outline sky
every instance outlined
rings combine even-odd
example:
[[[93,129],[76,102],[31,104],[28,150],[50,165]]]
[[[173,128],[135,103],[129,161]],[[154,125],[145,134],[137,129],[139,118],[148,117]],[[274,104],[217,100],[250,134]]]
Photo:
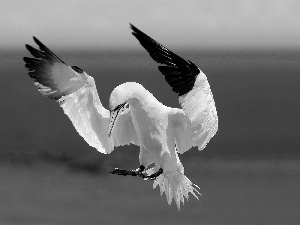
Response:
[[[264,48],[277,48],[300,49],[300,1],[292,0],[229,0],[225,1],[219,0],[193,0],[151,1],[129,0],[103,1],[63,0],[59,1],[25,0],[0,0],[0,48],[23,48],[24,44],[30,42],[33,35],[49,45],[62,48],[80,49],[84,48],[93,49],[138,48],[140,47],[132,37],[129,30],[129,23],[133,24],[143,31],[167,46],[181,48]]]

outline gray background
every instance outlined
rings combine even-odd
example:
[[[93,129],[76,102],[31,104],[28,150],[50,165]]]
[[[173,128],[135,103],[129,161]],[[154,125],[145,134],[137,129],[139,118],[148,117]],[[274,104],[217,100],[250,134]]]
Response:
[[[0,64],[1,71],[0,84],[0,224],[171,224],[293,224],[298,224],[300,220],[300,205],[299,124],[300,102],[299,98],[300,72],[300,15],[296,13],[299,4],[295,1],[265,1],[258,1],[188,1],[162,1],[143,3],[139,1],[54,1],[50,2],[34,1],[1,1]],[[108,98],[114,87],[126,81],[140,82],[165,105],[179,108],[178,99],[157,69],[156,65],[130,33],[129,21],[176,53],[198,65],[207,75],[216,103],[219,119],[219,130],[216,135],[202,152],[194,149],[180,156],[187,176],[201,188],[202,195],[198,201],[191,196],[179,213],[174,203],[169,207],[164,196],[160,197],[158,189],[152,190],[152,182],[132,177],[114,176],[106,172],[116,167],[133,169],[138,167],[138,146],[119,147],[109,155],[103,155],[87,145],[77,133],[58,104],[43,97],[38,93],[27,73],[21,57],[28,56],[24,43],[34,45],[31,36],[35,35],[69,65],[77,65],[95,78],[99,95],[104,106],[108,109]]]

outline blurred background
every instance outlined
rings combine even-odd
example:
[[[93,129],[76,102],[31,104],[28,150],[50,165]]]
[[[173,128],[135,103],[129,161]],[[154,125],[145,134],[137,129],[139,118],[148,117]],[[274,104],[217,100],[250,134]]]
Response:
[[[0,105],[0,224],[39,224],[48,225],[73,224],[287,224],[300,224],[300,118],[300,13],[300,2],[291,0],[270,0],[150,1],[49,1],[25,0],[19,1],[1,0],[0,5]],[[35,36],[67,63],[78,66],[94,77],[102,103],[107,109],[109,96],[114,87],[126,81],[140,82],[160,101],[168,106],[179,107],[178,99],[157,69],[157,65],[131,34],[129,23],[134,25],[174,52],[198,65],[207,76],[214,96],[219,118],[219,130],[204,150],[200,152],[195,148],[180,156],[189,179],[200,187],[202,195],[198,201],[193,197],[178,211],[174,203],[169,207],[164,196],[160,198],[158,189],[152,190],[152,181],[112,175],[106,172],[115,168],[134,169],[138,167],[139,146],[118,147],[109,156],[99,153],[81,138],[56,102],[48,100],[39,94],[28,75],[22,57],[31,55],[25,49],[25,44],[35,45],[31,36]]]

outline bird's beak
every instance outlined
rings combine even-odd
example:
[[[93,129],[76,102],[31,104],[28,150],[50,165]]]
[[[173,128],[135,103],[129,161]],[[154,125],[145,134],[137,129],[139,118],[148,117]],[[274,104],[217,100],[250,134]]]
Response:
[[[114,126],[116,122],[119,115],[124,111],[124,106],[125,108],[127,101],[126,103],[118,105],[114,110],[110,111],[110,117],[109,126],[109,130],[108,137],[110,137],[112,133],[113,129]]]

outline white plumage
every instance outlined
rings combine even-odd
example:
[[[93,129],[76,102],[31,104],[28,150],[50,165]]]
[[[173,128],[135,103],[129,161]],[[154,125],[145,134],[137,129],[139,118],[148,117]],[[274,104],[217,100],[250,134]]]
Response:
[[[116,128],[112,134],[111,140],[108,137],[108,131],[110,115],[110,112],[103,107],[101,103],[97,92],[95,83],[93,78],[84,73],[82,76],[86,76],[86,83],[74,93],[64,96],[58,100],[65,113],[70,119],[78,132],[90,146],[95,147],[100,153],[108,154],[112,152],[115,145],[116,146],[129,145],[130,143],[139,145],[139,142],[132,123],[131,116],[129,112],[121,114],[117,123],[115,124]]]
[[[99,98],[94,80],[78,67],[71,67],[66,64],[38,40],[33,38],[40,47],[40,51],[28,45],[25,46],[35,58],[24,57],[30,76],[35,79],[35,83],[40,93],[49,98],[57,100],[65,113],[70,119],[78,132],[90,146],[94,147],[101,153],[108,154],[112,152],[115,146],[126,145],[131,143],[140,146],[140,153],[139,158],[141,169],[136,171],[136,175],[143,173],[154,179],[153,189],[159,184],[161,195],[164,191],[169,205],[173,198],[180,209],[180,202],[184,203],[184,198],[188,199],[189,191],[197,198],[198,186],[194,185],[184,174],[184,168],[177,154],[184,153],[195,145],[201,151],[218,130],[218,119],[214,101],[206,75],[191,62],[184,60],[170,51],[136,28],[132,25],[133,33],[155,61],[164,65],[158,67],[175,92],[179,94],[179,99],[182,109],[172,108],[165,106],[140,84],[133,82],[124,83],[118,86],[112,91],[109,101],[110,112],[103,107]],[[151,168],[146,168],[153,163],[156,164]]]

